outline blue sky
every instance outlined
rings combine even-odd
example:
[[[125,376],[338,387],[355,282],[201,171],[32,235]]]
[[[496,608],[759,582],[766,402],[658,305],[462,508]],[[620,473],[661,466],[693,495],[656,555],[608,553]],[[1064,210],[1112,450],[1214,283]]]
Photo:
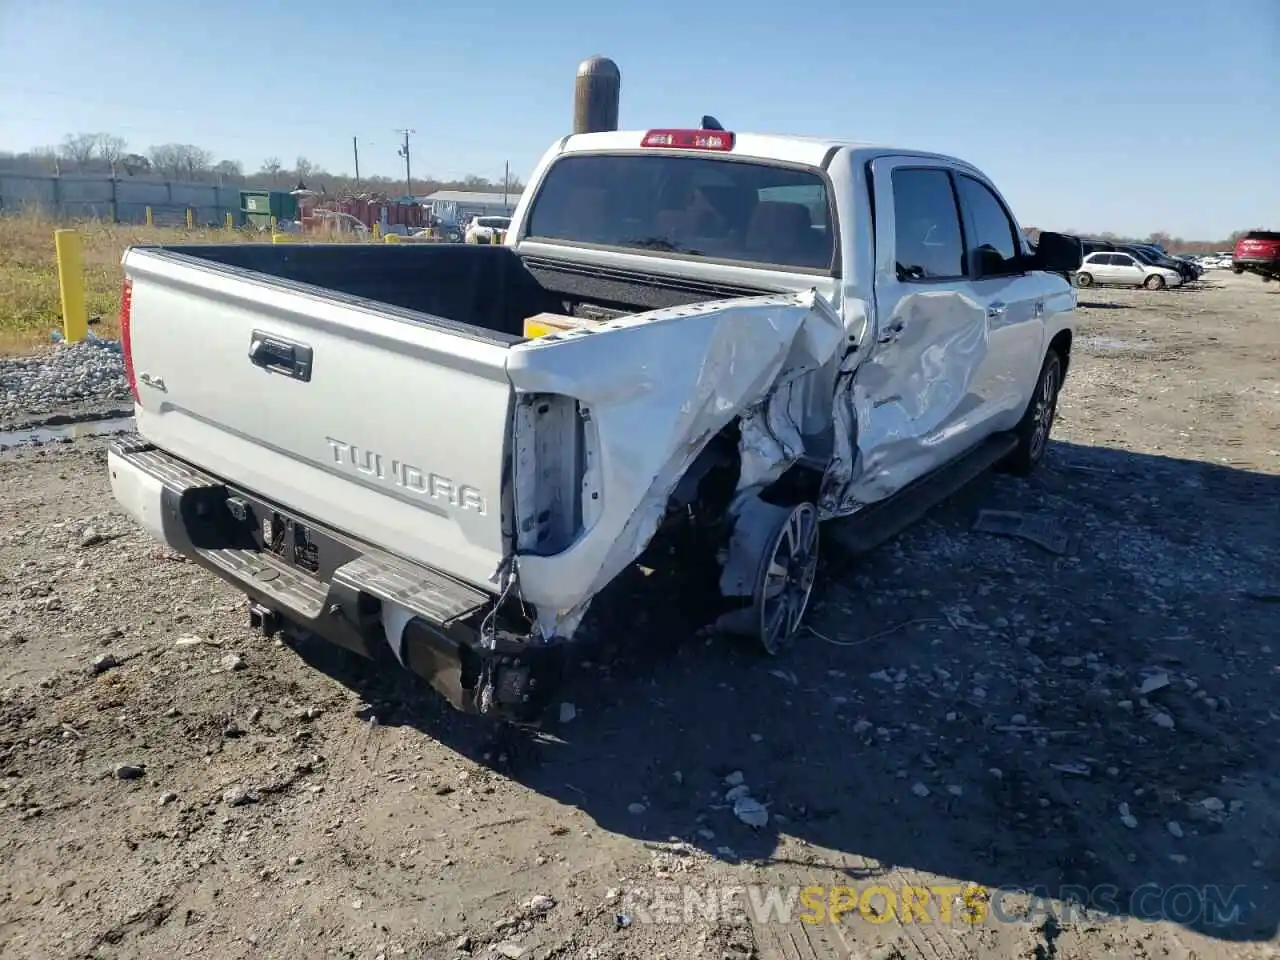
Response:
[[[254,170],[270,154],[291,162],[300,154],[333,170],[351,170],[351,136],[362,139],[361,173],[401,174],[395,128],[413,127],[414,173],[501,177],[504,161],[523,178],[547,145],[570,128],[572,81],[577,63],[596,52],[612,56],[622,68],[622,127],[693,126],[704,112],[716,115],[729,129],[836,136],[954,153],[993,176],[1025,225],[1143,234],[1162,229],[1185,237],[1220,238],[1236,228],[1280,227],[1280,0],[1113,0],[1107,3],[991,0],[813,0],[792,6],[772,0],[550,0],[471,4],[334,0],[193,3],[188,0],[0,0],[0,150],[55,144],[67,132],[104,131],[120,134],[136,151],[158,142],[192,142]]]

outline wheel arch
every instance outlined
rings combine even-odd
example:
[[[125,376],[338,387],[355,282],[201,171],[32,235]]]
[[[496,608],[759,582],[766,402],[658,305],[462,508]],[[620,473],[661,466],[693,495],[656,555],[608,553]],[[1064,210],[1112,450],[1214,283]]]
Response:
[[[1051,351],[1057,352],[1061,360],[1062,366],[1062,375],[1064,379],[1070,366],[1071,351],[1073,340],[1073,331],[1069,328],[1064,328],[1056,333],[1049,343],[1046,354]]]

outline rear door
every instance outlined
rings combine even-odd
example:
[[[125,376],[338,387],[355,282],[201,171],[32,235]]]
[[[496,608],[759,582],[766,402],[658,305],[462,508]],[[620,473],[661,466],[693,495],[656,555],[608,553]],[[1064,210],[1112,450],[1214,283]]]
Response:
[[[505,372],[508,344],[472,328],[433,322],[428,316],[304,285],[273,281],[167,251],[130,250],[124,263],[133,287],[129,339],[140,399],[136,422],[143,438],[231,483],[348,534],[485,588],[507,550],[504,538],[504,467],[513,393]]]
[[[975,373],[972,388],[982,399],[987,432],[1011,429],[1022,416],[1039,375],[1046,336],[1044,319],[1047,291],[1045,274],[1028,271],[1021,243],[1021,233],[1010,210],[992,185],[968,173],[956,172],[954,180],[964,219],[967,251],[973,293],[985,310],[987,351]]]

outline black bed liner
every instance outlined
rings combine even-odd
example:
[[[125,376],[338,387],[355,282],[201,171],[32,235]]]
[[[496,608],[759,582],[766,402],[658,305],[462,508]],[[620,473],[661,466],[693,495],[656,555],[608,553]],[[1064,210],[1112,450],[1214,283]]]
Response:
[[[252,244],[161,245],[142,249],[192,258],[232,270],[243,270],[288,285],[394,307],[487,331],[502,342],[515,343],[523,339],[523,319],[539,312],[579,315],[585,305],[618,314],[640,312],[701,302],[758,295],[774,291],[578,264],[545,257],[522,257],[509,247],[471,244]]]

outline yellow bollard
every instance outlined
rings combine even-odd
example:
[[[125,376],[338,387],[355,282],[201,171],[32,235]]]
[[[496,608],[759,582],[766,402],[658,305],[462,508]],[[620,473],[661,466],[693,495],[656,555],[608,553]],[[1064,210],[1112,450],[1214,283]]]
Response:
[[[289,234],[277,232],[272,235],[272,243],[286,243],[291,242],[291,238]]]
[[[154,220],[152,208],[148,205],[145,209],[145,221],[147,226],[150,227],[154,226]]]
[[[191,208],[187,208],[186,213],[186,223],[188,231],[194,227],[194,212]]]
[[[273,214],[270,218],[270,227],[273,234],[277,231],[277,219]]]
[[[225,215],[225,226],[227,230],[234,230],[234,218],[232,213],[228,211]]]
[[[372,238],[376,241],[382,238],[381,222],[375,222],[372,226]]]
[[[385,243],[399,243],[403,239],[398,234],[390,233],[383,238]]]
[[[79,234],[72,229],[59,229],[54,232],[56,259],[58,268],[63,322],[63,332],[66,342],[79,342],[88,336],[88,324],[82,250]]]

